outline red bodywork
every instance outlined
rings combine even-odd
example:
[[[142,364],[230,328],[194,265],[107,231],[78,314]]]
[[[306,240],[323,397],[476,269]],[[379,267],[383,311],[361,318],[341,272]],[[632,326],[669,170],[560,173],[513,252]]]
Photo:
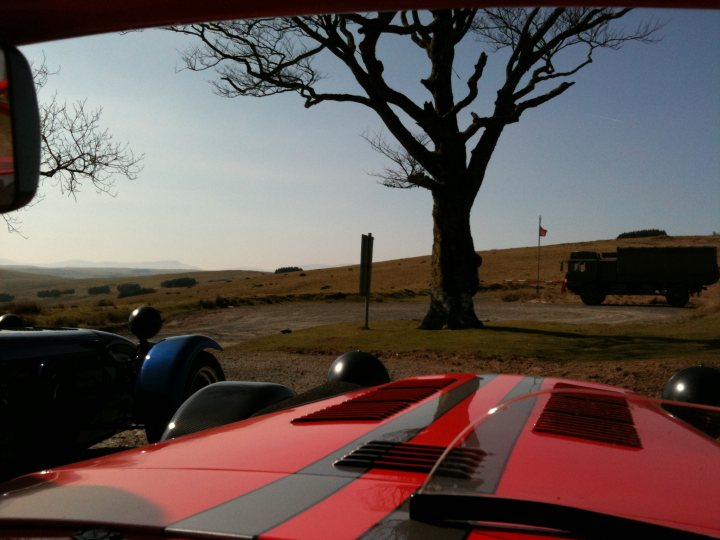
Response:
[[[86,35],[121,31],[133,28],[145,28],[202,21],[324,13],[333,12],[421,9],[442,7],[499,6],[528,6],[525,0],[462,0],[458,1],[434,0],[246,0],[239,1],[225,0],[125,0],[121,2],[99,2],[95,0],[6,0],[0,7],[0,34],[3,42],[17,45]],[[628,5],[645,7],[717,8],[717,0],[631,0],[604,0],[601,4],[610,7],[624,7]],[[536,5],[559,6],[595,6],[599,3],[588,0],[533,1]]]
[[[658,405],[627,394],[618,394],[629,412],[632,433],[607,434],[599,414],[585,419],[592,429],[567,427],[553,416],[565,406],[543,390],[570,388],[570,399],[577,388],[620,391],[610,387],[581,383],[569,386],[556,379],[502,375],[479,376],[454,374],[389,383],[393,396],[427,387],[429,395],[380,420],[356,420],[344,417],[336,420],[302,421],[334,405],[370,401],[377,389],[364,390],[251,419],[182,438],[28,476],[4,485],[0,514],[0,526],[32,537],[27,527],[62,532],[100,527],[141,535],[168,535],[176,537],[347,538],[386,536],[416,537],[468,535],[472,538],[568,538],[558,533],[461,526],[445,529],[408,519],[408,499],[428,479],[428,471],[405,471],[395,465],[355,469],[336,464],[339,459],[371,440],[402,442],[405,448],[448,448],[459,435],[464,445],[479,449],[484,457],[474,484],[482,495],[551,503],[643,521],[720,538],[720,518],[711,510],[720,497],[720,449],[717,442],[663,411]],[[487,411],[516,399],[525,411],[515,415],[515,405],[486,416]],[[592,407],[603,406],[593,398]]]

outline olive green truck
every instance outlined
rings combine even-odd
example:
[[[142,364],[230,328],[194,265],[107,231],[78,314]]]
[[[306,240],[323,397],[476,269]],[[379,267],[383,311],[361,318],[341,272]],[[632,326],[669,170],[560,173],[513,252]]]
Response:
[[[713,246],[701,247],[619,247],[616,252],[573,251],[568,261],[564,287],[568,290],[580,296],[584,304],[591,305],[600,305],[608,295],[664,295],[668,304],[674,307],[683,307],[688,303],[691,294],[698,294],[708,286],[717,282],[720,276],[717,258],[717,249]]]

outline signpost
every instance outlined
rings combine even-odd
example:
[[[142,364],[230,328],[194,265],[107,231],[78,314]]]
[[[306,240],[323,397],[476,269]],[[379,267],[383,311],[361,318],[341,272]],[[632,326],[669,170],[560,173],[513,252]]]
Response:
[[[371,284],[372,262],[373,243],[374,239],[371,233],[367,235],[362,235],[361,242],[360,280],[359,289],[359,294],[365,297],[365,320],[364,329],[369,329],[368,323],[369,315],[369,308]]]

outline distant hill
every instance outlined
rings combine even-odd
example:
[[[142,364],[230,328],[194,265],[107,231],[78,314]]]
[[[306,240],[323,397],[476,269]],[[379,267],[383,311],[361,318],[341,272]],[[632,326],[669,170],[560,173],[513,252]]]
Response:
[[[163,268],[125,267],[47,267],[16,265],[0,265],[0,270],[4,270],[44,276],[50,276],[71,279],[116,278],[123,277],[146,276],[182,272],[188,271],[183,269]],[[189,267],[189,271],[196,271],[190,267]]]
[[[79,260],[70,260],[40,265],[31,265],[23,264],[7,259],[0,258],[0,269],[33,274],[73,279],[112,278],[119,277],[145,276],[178,272],[197,271],[197,268],[178,261],[157,261],[130,263],[122,263],[110,261],[98,262]]]
[[[126,269],[130,268],[135,269],[172,270],[198,270],[198,268],[188,265],[179,261],[173,261],[169,260],[159,261],[131,262],[133,263],[108,261],[100,262],[94,262],[82,260],[70,260],[44,265],[45,267],[62,268],[117,268]]]

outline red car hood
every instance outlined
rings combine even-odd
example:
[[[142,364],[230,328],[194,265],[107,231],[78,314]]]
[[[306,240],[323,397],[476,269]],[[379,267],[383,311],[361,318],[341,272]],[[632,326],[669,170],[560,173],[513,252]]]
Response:
[[[254,418],[193,435],[23,477],[0,486],[0,529],[33,536],[33,530],[83,530],[98,527],[138,534],[203,537],[336,538],[367,536],[524,538],[529,527],[537,539],[537,525],[518,514],[511,522],[521,530],[506,531],[507,518],[463,516],[461,509],[471,501],[527,501],[544,508],[581,511],[590,516],[608,516],[720,538],[720,521],[713,509],[720,500],[720,447],[717,442],[666,412],[658,404],[613,387],[536,377],[453,374],[409,379]],[[502,528],[472,527],[466,523],[503,521]],[[419,504],[413,512],[409,499],[414,493]],[[544,529],[545,538],[561,535]]]

